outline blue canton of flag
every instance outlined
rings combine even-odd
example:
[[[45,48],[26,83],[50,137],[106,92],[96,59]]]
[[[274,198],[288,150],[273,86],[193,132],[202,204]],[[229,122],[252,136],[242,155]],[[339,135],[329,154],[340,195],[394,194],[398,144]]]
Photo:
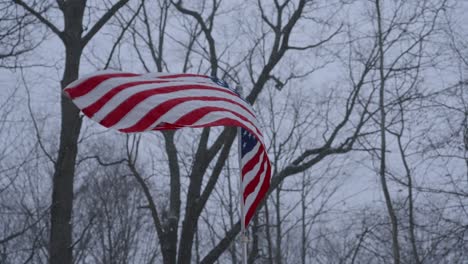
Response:
[[[242,143],[241,150],[241,157],[244,157],[248,152],[252,151],[255,146],[258,142],[254,135],[250,133],[250,132],[243,128],[241,128],[241,145]]]
[[[226,88],[235,93],[243,100],[244,100],[240,95],[238,91],[235,89],[230,88],[227,82],[223,80],[213,76],[210,76],[210,78],[214,83],[218,85]]]
[[[229,88],[228,83],[223,80],[216,77],[211,76],[210,79],[215,83],[218,85],[223,86],[221,87]]]

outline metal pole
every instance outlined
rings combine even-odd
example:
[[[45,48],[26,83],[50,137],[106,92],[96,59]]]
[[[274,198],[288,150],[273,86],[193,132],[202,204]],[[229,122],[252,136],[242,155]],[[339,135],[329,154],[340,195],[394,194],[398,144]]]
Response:
[[[241,128],[239,127],[237,128],[238,148],[239,171],[239,199],[241,214],[241,231],[242,255],[242,262],[243,264],[247,264],[247,252],[248,238],[248,234],[246,230],[244,219],[245,219],[245,215],[243,198],[242,175],[242,150],[241,152],[242,146],[242,141]],[[237,84],[236,89],[236,90],[240,97],[242,97],[242,86],[238,85]]]

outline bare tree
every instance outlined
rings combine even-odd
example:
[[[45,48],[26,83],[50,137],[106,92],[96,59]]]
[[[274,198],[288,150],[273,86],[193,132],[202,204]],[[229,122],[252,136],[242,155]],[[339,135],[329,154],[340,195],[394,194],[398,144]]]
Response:
[[[384,193],[385,200],[392,227],[392,246],[394,262],[396,264],[400,264],[400,248],[398,240],[398,221],[396,217],[386,180],[386,153],[387,149],[386,144],[386,123],[385,96],[384,53],[384,49],[382,23],[382,19],[380,1],[376,0],[375,2],[376,8],[378,29],[377,29],[379,57],[379,75],[380,79],[379,98],[380,120],[380,131],[381,135],[380,150],[380,171],[379,171],[383,193]]]
[[[77,142],[81,127],[81,118],[78,110],[68,98],[62,96],[61,105],[62,113],[59,151],[55,164],[53,183],[51,217],[51,227],[49,251],[50,264],[72,263],[72,232],[71,219],[73,204],[73,188],[76,156],[78,149]],[[37,2],[28,3],[21,0],[14,0],[15,4],[23,8],[37,19],[50,30],[63,42],[65,49],[65,65],[61,85],[62,89],[78,78],[80,61],[83,49],[96,34],[122,6],[126,4],[128,0],[119,1],[111,7],[84,33],[83,20],[87,1],[57,1],[56,5],[63,15],[64,27],[62,31],[46,16],[51,4],[47,6],[38,6]]]
[[[97,4],[84,1],[37,1],[16,0],[1,3],[2,19],[16,19],[18,24],[0,23],[1,54],[6,54],[0,65],[11,67],[24,54],[33,54],[43,34],[29,35],[29,28],[39,22],[63,42],[65,50],[65,65],[61,84],[62,88],[78,77],[80,63],[96,68],[116,68],[121,70],[156,72],[194,72],[213,76],[244,86],[245,98],[255,109],[262,126],[273,168],[270,196],[263,201],[250,227],[249,263],[460,263],[466,255],[466,174],[468,150],[466,140],[466,44],[455,22],[447,18],[454,9],[450,0],[398,1],[320,1],[296,0],[243,2],[239,1],[192,1],[146,0],[127,4],[126,0]],[[78,111],[66,97],[61,98],[61,133],[57,154],[54,147],[54,132],[46,125],[56,121],[44,117],[29,104],[30,117],[11,126],[6,122],[18,101],[0,105],[0,138],[17,139],[10,144],[0,141],[0,262],[23,263],[155,263],[235,263],[240,260],[237,182],[237,159],[232,148],[236,134],[232,127],[150,133],[125,137],[90,124],[81,129],[82,120]],[[374,193],[372,186],[367,189],[375,199],[358,206],[348,204],[347,178],[379,180],[380,189]],[[433,71],[445,73],[450,85],[432,80]],[[459,62],[457,76],[449,74],[447,58]],[[47,178],[53,174],[52,203],[49,207]],[[16,128],[31,132],[29,137],[16,137]],[[90,42],[101,28],[103,41]],[[59,27],[58,15],[64,19],[63,29]],[[28,89],[24,98],[35,100]]]

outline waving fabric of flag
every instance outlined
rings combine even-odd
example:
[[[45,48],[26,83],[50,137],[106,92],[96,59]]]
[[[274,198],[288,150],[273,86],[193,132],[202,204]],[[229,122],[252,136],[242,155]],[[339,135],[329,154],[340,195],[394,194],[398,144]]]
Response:
[[[244,210],[244,226],[247,227],[259,204],[268,191],[270,181],[271,169],[270,162],[262,144],[252,133],[241,127],[241,157],[242,171],[241,173],[242,177],[241,182],[243,195],[242,195]]]
[[[177,129],[187,127],[237,126],[242,128],[241,137],[241,145],[242,195],[244,206],[243,224],[247,226],[260,202],[267,193],[270,181],[271,167],[257,120],[250,105],[246,102],[223,81],[209,76],[194,74],[176,74],[158,73],[140,74],[112,71],[101,71],[81,78],[68,85],[64,91],[85,115],[105,127],[116,129],[125,133],[139,132],[157,130]]]

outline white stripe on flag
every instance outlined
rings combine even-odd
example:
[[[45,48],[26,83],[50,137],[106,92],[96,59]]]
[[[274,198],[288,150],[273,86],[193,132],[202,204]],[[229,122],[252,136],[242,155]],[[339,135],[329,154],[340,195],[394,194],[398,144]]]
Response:
[[[245,189],[249,183],[253,180],[260,170],[261,169],[261,165],[263,165],[264,157],[264,153],[262,150],[262,152],[260,155],[259,161],[250,171],[245,174],[242,182],[243,186],[242,186],[244,191]]]
[[[248,196],[244,204],[245,211],[246,215],[258,195],[259,191],[262,186],[265,179],[265,177],[267,169],[267,162],[263,162],[262,164],[264,167],[264,169],[260,177],[260,181],[259,182],[256,186],[254,191],[249,195]]]

